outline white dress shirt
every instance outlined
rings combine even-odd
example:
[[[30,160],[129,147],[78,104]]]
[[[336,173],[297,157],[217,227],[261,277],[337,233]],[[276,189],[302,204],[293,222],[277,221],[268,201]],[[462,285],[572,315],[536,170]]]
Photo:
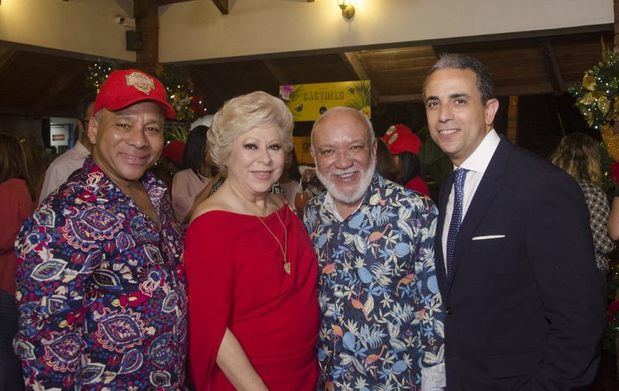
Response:
[[[454,170],[457,168],[463,168],[468,170],[465,180],[462,208],[462,221],[464,221],[468,208],[488,166],[493,155],[500,141],[499,136],[493,128],[484,138],[472,154],[458,167],[454,166]],[[442,249],[444,256],[446,253],[447,238],[454,205],[454,188],[452,184],[446,208],[444,224],[442,235]],[[445,266],[446,268],[446,255],[444,257]]]

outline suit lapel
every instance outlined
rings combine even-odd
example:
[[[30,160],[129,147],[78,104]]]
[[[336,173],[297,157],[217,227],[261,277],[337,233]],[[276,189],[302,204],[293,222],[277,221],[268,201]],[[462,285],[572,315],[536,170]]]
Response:
[[[477,189],[462,222],[456,241],[454,253],[454,261],[453,270],[447,281],[448,288],[447,292],[449,291],[459,267],[462,262],[462,258],[470,244],[473,233],[482,220],[488,209],[487,208],[496,196],[502,186],[506,167],[506,162],[511,149],[511,144],[502,137]]]
[[[454,178],[453,171],[443,183],[439,195],[439,210],[440,212],[438,217],[435,238],[435,262],[437,271],[437,275],[439,283],[439,287],[443,293],[447,286],[444,256],[442,249],[442,241],[445,218],[445,214],[450,192],[453,185]]]

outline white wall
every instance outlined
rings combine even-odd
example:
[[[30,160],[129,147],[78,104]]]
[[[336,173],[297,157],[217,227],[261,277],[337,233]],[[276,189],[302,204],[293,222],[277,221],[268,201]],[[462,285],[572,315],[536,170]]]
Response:
[[[194,0],[160,8],[160,62],[223,58],[227,57],[390,43],[407,42],[513,32],[521,32],[613,23],[613,0],[360,0],[356,0],[356,14],[350,22],[343,19],[334,0],[319,0],[309,3],[305,0],[230,0],[230,15],[221,15],[211,0]]]
[[[194,0],[160,7],[160,62],[168,62],[207,59],[332,48],[409,42],[512,32],[521,32],[613,23],[613,0],[356,0],[357,13],[350,22],[343,19],[334,0],[317,0],[309,3],[305,0],[230,0],[230,15],[221,15],[211,0]],[[0,0],[0,40],[104,57],[135,61],[135,53],[125,50],[125,28],[116,24],[113,17],[118,14],[130,15],[133,4],[132,0]]]
[[[114,21],[115,14],[127,15],[132,12],[132,0],[72,0],[68,1],[52,0],[1,0],[0,9],[0,41],[5,41],[92,55],[131,61],[135,61],[136,56],[135,52],[125,50],[125,29]]]

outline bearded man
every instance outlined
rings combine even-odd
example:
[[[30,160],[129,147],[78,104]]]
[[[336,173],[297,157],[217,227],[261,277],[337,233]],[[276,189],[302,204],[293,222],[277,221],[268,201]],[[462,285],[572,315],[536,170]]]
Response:
[[[428,390],[439,389],[445,385],[443,335],[443,315],[434,262],[434,238],[438,211],[431,201],[384,178],[376,172],[376,140],[371,123],[362,113],[350,108],[338,107],[326,111],[313,125],[311,140],[317,175],[327,191],[311,200],[306,207],[304,221],[319,261],[319,300],[322,316],[318,347],[321,374],[319,389],[377,389]]]

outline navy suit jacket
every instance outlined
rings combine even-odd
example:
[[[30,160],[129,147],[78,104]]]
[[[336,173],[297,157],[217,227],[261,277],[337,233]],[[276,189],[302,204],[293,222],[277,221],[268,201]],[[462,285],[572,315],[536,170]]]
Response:
[[[445,307],[446,365],[448,391],[471,390],[567,390],[585,386],[594,380],[599,362],[599,345],[605,325],[604,301],[596,268],[587,208],[580,188],[569,175],[546,161],[501,139],[466,213],[456,241],[453,272],[446,277],[442,249],[442,235],[446,205],[453,182],[453,176],[443,184],[440,195],[436,247],[439,285]]]

